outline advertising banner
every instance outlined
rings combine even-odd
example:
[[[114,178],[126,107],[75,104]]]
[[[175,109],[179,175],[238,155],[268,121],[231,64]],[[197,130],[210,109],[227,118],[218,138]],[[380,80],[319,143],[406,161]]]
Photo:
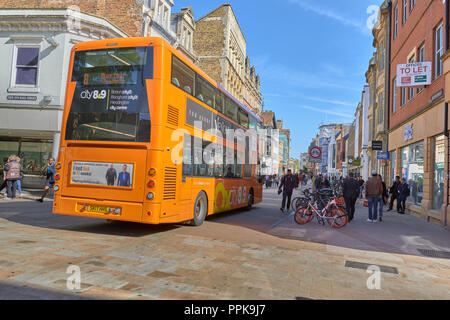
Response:
[[[403,64],[397,65],[397,87],[401,87],[422,86],[431,84],[431,80],[432,62],[416,62],[418,63]]]
[[[127,188],[131,188],[133,184],[133,176],[134,164],[114,163],[86,162],[74,161],[72,167],[71,183],[76,184],[98,185],[105,186],[110,186]]]

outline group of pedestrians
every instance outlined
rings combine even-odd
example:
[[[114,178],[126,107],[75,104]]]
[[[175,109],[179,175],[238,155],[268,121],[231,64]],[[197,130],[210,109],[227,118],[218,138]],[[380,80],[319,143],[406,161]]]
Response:
[[[5,200],[11,200],[15,198],[18,190],[20,196],[22,192],[21,187],[21,181],[23,178],[23,173],[20,158],[12,154],[8,159],[4,166],[3,173],[3,181],[0,187],[0,192],[6,187],[6,195]]]
[[[410,194],[410,190],[405,178],[401,179],[398,175],[389,190],[381,175],[374,169],[372,175],[366,183],[361,177],[355,178],[354,174],[350,172],[346,179],[333,177],[330,179],[326,176],[320,175],[314,176],[302,175],[302,184],[313,191],[317,191],[326,188],[332,188],[344,197],[349,222],[353,221],[355,214],[355,209],[358,198],[365,200],[365,204],[368,208],[368,217],[367,221],[372,223],[383,221],[383,210],[385,205],[389,205],[389,211],[393,210],[394,201],[397,201],[397,212],[405,215],[406,201]],[[290,210],[290,206],[293,190],[299,186],[299,180],[289,169],[286,174],[281,178],[278,190],[278,194],[282,194],[283,198],[282,202],[281,211]]]
[[[12,155],[8,157],[8,158],[4,166],[3,173],[3,180],[0,186],[0,192],[6,187],[6,195],[4,200],[10,200],[15,199],[18,191],[20,196],[22,193],[21,182],[24,176],[23,168],[21,164],[21,160],[17,155]],[[45,169],[44,175],[46,176],[46,181],[45,185],[44,190],[41,197],[36,200],[42,202],[50,189],[55,185],[55,179],[54,177],[56,173],[55,164],[55,160],[51,157]]]

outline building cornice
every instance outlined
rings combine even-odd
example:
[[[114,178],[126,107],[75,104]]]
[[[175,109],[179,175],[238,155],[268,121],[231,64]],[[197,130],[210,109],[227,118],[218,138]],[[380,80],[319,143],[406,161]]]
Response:
[[[76,12],[76,16],[80,19],[74,22],[73,10],[37,10],[33,9],[27,10],[6,10],[0,9],[0,31],[23,33],[26,32],[65,32],[77,35],[89,36],[95,38],[106,38],[127,37],[127,34],[113,25],[105,19],[82,13]]]

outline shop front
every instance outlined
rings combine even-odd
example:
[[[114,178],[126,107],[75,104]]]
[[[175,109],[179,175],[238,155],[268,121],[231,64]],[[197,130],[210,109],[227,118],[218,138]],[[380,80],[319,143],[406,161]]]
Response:
[[[443,225],[445,221],[446,204],[444,202],[446,195],[445,166],[445,144],[446,140],[443,131],[444,121],[435,121],[441,119],[444,112],[444,103],[440,103],[392,130],[389,135],[390,160],[389,173],[391,183],[397,175],[405,179],[410,188],[410,195],[407,200],[407,211],[428,221]]]

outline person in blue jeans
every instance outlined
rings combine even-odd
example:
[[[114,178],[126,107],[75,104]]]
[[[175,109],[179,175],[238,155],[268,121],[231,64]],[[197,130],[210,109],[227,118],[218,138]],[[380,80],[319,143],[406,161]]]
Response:
[[[366,182],[365,191],[366,198],[368,199],[369,209],[369,215],[368,222],[377,222],[378,218],[378,204],[382,199],[382,193],[383,189],[382,184],[376,170],[372,170],[372,177]],[[380,215],[380,221],[382,221],[382,217]],[[381,208],[382,211],[382,205]]]

